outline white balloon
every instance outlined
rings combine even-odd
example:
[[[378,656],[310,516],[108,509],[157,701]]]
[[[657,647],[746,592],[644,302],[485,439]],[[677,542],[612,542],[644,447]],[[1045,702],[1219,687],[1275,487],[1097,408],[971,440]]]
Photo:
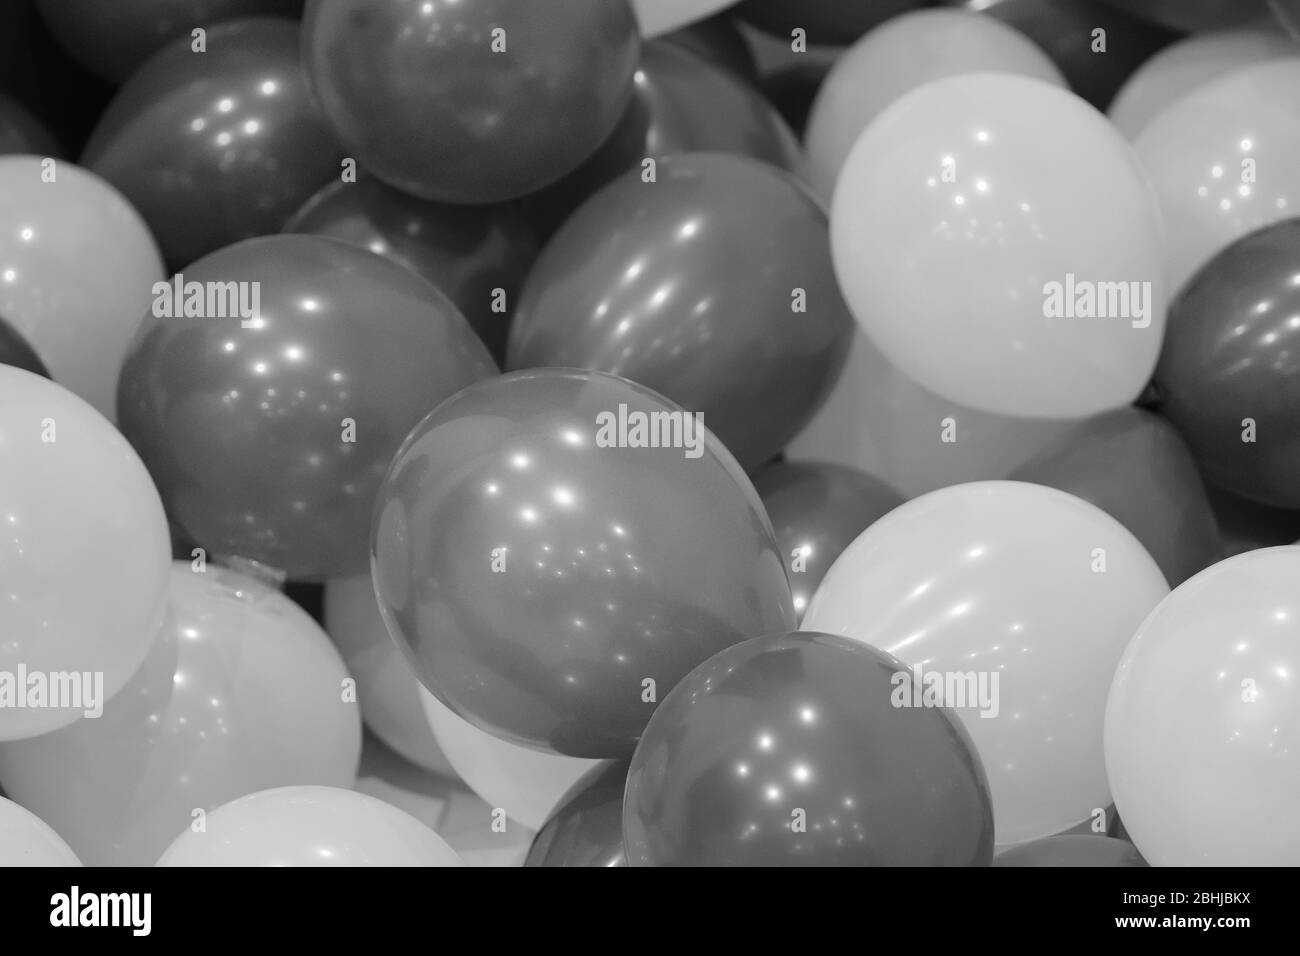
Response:
[[[0,796],[0,867],[78,867],[82,865],[75,853],[55,831],[34,814],[10,800]]]

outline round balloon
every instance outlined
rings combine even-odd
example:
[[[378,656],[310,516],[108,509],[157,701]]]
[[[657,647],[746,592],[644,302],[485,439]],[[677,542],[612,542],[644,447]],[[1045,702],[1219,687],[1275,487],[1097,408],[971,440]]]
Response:
[[[928,4],[931,0],[853,0],[847,3],[842,0],[745,0],[735,11],[741,19],[779,38],[788,39],[796,29],[804,30],[808,44],[839,45],[851,43],[874,27],[899,14]]]
[[[623,801],[629,766],[624,760],[595,767],[573,786],[533,840],[524,864],[528,867],[619,867],[628,865],[623,845],[622,821]]]
[[[383,743],[414,764],[441,775],[454,776],[455,772],[435,740],[421,703],[421,687],[386,628],[377,605],[371,575],[364,575],[327,582],[324,593],[324,627],[339,650],[356,685],[356,695],[365,724]]]
[[[575,0],[545,5],[499,0],[462,0],[456,3],[413,3],[402,0],[310,0],[306,12],[301,43],[307,72],[322,108],[352,155],[375,175],[401,190],[424,198],[453,203],[489,203],[520,197],[555,182],[590,156],[614,128],[631,95],[639,45],[637,25],[627,0]]]
[[[259,18],[225,22],[208,30],[205,53],[195,54],[189,35],[168,43],[135,72],[104,112],[82,156],[82,162],[122,191],[140,211],[158,239],[169,268],[175,270],[216,249],[236,241],[278,231],[289,217],[325,183],[341,174],[342,149],[315,110],[299,64],[297,24],[287,19]]]
[[[826,403],[789,445],[786,453],[791,459],[834,462],[871,473],[911,497],[958,483],[1003,478],[1073,428],[1073,421],[1017,418],[988,413],[956,404],[916,384],[885,359],[861,330],[855,333],[846,366]]]
[[[150,468],[172,516],[195,542],[215,554],[249,558],[298,580],[314,581],[363,573],[367,566],[366,544],[376,489],[403,438],[440,400],[495,372],[494,363],[455,306],[433,287],[403,267],[340,240],[290,234],[260,238],[229,246],[191,265],[160,291],[124,366],[119,388],[120,426]]]
[[[860,137],[846,162],[832,203],[831,244],[837,274],[853,314],[886,356],[918,383],[953,401],[993,413],[1051,418],[1080,417],[1130,403],[1146,385],[1160,348],[1166,309],[1161,219],[1144,174],[1130,146],[1101,114],[1069,92],[1026,76],[971,74],[934,81],[894,102]]]
[[[1118,811],[1137,849],[1154,866],[1294,866],[1300,863],[1300,821],[1295,812],[1295,794],[1300,791],[1300,694],[1294,677],[1300,667],[1300,547],[1283,547],[1250,552],[1221,562],[1181,585],[1146,619],[1125,651],[1110,691],[1105,728],[1106,767]]]
[[[1133,143],[1158,195],[1168,233],[1167,266],[1171,289],[1176,292],[1216,254],[1249,232],[1300,213],[1300,165],[1293,161],[1300,152],[1300,111],[1295,110],[1294,91],[1300,87],[1300,55],[1251,65],[1204,84],[1174,102],[1151,120]]]
[[[508,206],[465,207],[429,202],[400,193],[372,177],[362,176],[356,183],[338,182],[326,187],[293,217],[283,231],[337,238],[365,248],[405,267],[433,284],[457,306],[497,361],[504,360],[509,319],[523,281],[537,254],[537,240],[520,215]]]
[[[1157,115],[1177,100],[1207,83],[1240,68],[1273,59],[1300,55],[1295,43],[1282,34],[1256,29],[1240,29],[1219,31],[1187,37],[1163,50],[1142,65],[1125,84],[1108,110],[1109,117],[1130,140],[1135,139]]]
[[[513,369],[553,366],[597,369],[636,381],[699,413],[745,468],[755,468],[775,456],[819,408],[842,368],[853,326],[832,272],[825,213],[794,179],[767,164],[739,156],[702,152],[669,158],[659,164],[655,184],[644,183],[641,171],[626,174],[583,205],[547,246],[526,281],[511,331],[507,363]]]
[[[1243,237],[1218,254],[1194,276],[1171,307],[1169,330],[1156,375],[1159,408],[1187,439],[1207,479],[1234,494],[1271,506],[1300,510],[1300,334],[1300,218],[1292,218]]]
[[[1068,492],[1101,508],[1130,530],[1146,548],[1173,587],[1222,558],[1224,546],[1196,464],[1178,431],[1159,415],[1129,407],[1084,420],[1009,476],[1011,480],[1037,483]]]
[[[1144,867],[1148,865],[1133,846],[1126,841],[1103,836],[1070,835],[1049,837],[1018,846],[998,855],[992,864],[996,867]]]
[[[48,378],[49,374],[39,357],[23,337],[0,317],[0,364],[15,367]]]
[[[849,636],[896,655],[911,666],[926,694],[955,708],[983,758],[992,791],[999,844],[1012,844],[1056,834],[1111,803],[1102,752],[1103,714],[1111,678],[1126,644],[1145,616],[1169,591],[1162,572],[1131,533],[1105,512],[1069,494],[1038,485],[1015,482],[984,482],[951,487],[913,500],[870,526],[834,563],[811,602],[802,628]]]
[[[62,838],[37,816],[12,801],[0,796],[0,868],[17,867],[78,867],[82,865],[77,856]]]
[[[162,504],[144,466],[123,437],[89,405],[56,384],[28,372],[0,364],[0,579],[6,598],[0,606],[0,741],[16,740],[50,732],[97,711],[126,684],[146,656],[164,618],[171,544]]]
[[[164,277],[162,260],[148,228],[124,197],[98,177],[68,162],[33,156],[0,156],[0,313],[39,354],[55,379],[113,421],[116,381],[130,340],[150,303],[153,284]]]
[[[625,795],[623,823],[626,854],[632,866],[987,866],[993,855],[993,821],[988,787],[980,759],[958,720],[946,708],[898,705],[912,690],[910,673],[899,661],[865,645],[835,636],[801,633],[759,637],[722,651],[689,674],[657,708],[633,757]]]
[[[756,474],[754,483],[771,520],[787,567],[797,620],[801,619],[813,594],[835,559],[871,524],[904,502],[903,496],[879,479],[860,471],[831,463],[782,461],[769,465]]]
[[[606,762],[547,753],[519,746],[482,731],[450,710],[428,691],[421,688],[421,700],[428,723],[440,748],[457,776],[491,808],[504,810],[507,816],[529,830],[539,831],[572,786]]]
[[[466,864],[438,834],[404,811],[368,795],[331,786],[289,786],[252,793],[223,805],[208,815],[204,831],[184,830],[156,861],[159,867],[460,867]]]
[[[805,133],[812,186],[829,203],[841,169],[860,135],[882,111],[905,94],[936,79],[969,73],[998,72],[1019,74],[1065,88],[1066,82],[1050,59],[1022,33],[990,17],[959,10],[920,10],[892,19],[863,37],[838,59],[817,94]]]
[[[195,810],[207,812],[231,799],[268,787],[295,784],[353,785],[360,754],[361,728],[357,707],[347,694],[348,671],[318,625],[289,599],[251,577],[209,564],[199,573],[188,561],[171,565],[169,617],[147,660],[130,682],[96,717],[40,737],[0,746],[0,776],[15,799],[42,812],[89,865],[138,866],[151,864],[180,830],[193,823]]]
[[[376,507],[372,564],[381,610],[421,681],[458,715],[510,742],[571,756],[607,759],[628,756],[659,698],[693,667],[722,648],[757,634],[790,628],[793,618],[790,591],[772,528],[755,491],[734,459],[698,418],[639,385],[601,373],[546,368],[480,382],[445,402],[413,431],[393,462]]]

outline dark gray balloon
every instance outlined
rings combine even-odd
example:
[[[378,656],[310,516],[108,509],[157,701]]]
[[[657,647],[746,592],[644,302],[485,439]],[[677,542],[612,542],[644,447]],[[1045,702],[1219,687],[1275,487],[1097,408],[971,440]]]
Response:
[[[625,760],[595,767],[572,787],[533,840],[525,861],[525,867],[619,867],[628,865],[623,846],[622,823],[623,799],[629,765]]]
[[[1171,420],[1187,440],[1206,480],[1238,496],[1279,508],[1300,509],[1300,219],[1289,219],[1243,237],[1215,256],[1188,283],[1170,307],[1163,350],[1155,374],[1159,411]]]
[[[801,620],[809,601],[832,563],[859,534],[881,517],[906,501],[904,496],[884,482],[864,472],[836,464],[817,462],[787,462],[770,464],[755,475],[754,482],[772,522],[788,570],[796,615]]]
[[[19,368],[49,378],[49,373],[38,355],[26,340],[8,323],[0,316],[0,364]]]
[[[1045,838],[1016,846],[998,855],[992,864],[996,867],[1144,867],[1148,866],[1135,847],[1127,841],[1104,836],[1076,835],[1062,835]]]
[[[636,381],[703,415],[708,425],[748,470],[776,456],[818,410],[843,367],[854,327],[832,269],[826,214],[811,194],[787,173],[747,157],[718,153],[692,153],[661,160],[654,183],[643,182],[640,171],[625,174],[582,206],[548,244],[525,283],[511,331],[506,364],[511,368],[558,366],[597,369]]]
[[[729,645],[794,624],[790,593],[775,538],[759,497],[734,459],[697,419],[641,386],[599,372],[541,369],[482,381],[446,401],[413,432],[392,463],[375,512],[373,570],[381,611],[419,678],[443,703],[481,729],[520,745],[588,758],[628,758],[657,702],[694,666]]]

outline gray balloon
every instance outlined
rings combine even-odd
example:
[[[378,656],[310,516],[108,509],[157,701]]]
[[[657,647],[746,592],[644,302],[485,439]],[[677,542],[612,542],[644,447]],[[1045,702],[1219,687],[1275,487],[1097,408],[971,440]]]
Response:
[[[567,792],[551,816],[534,838],[525,861],[525,867],[621,867],[627,865],[622,832],[622,806],[629,765],[625,760],[593,768]]]
[[[864,472],[836,464],[817,462],[779,462],[767,466],[755,475],[754,482],[771,519],[789,574],[796,616],[801,620],[809,601],[833,562],[863,530],[905,501],[904,496],[884,482]]]
[[[659,700],[692,668],[728,645],[794,624],[790,592],[770,523],[750,482],[716,438],[662,397],[613,375],[546,368],[482,381],[446,401],[413,432],[397,455],[381,490],[373,535],[373,569],[381,610],[420,679],[443,703],[481,729],[523,746],[587,758],[627,758]]]
[[[705,421],[748,470],[778,454],[817,411],[843,368],[854,326],[832,271],[827,217],[812,195],[790,175],[751,158],[719,153],[692,153],[661,160],[654,183],[643,182],[641,171],[625,174],[582,206],[548,244],[525,283],[512,328],[507,353],[508,368],[559,366],[597,369],[636,381],[705,416]]]

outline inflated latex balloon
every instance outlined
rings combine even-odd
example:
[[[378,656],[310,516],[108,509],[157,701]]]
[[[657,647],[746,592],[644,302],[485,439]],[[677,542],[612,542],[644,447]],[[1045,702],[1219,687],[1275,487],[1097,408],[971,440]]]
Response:
[[[249,794],[225,804],[208,815],[205,832],[183,831],[156,862],[159,867],[460,867],[465,865],[457,853],[436,833],[408,813],[372,796],[331,786],[288,786]]]
[[[630,865],[779,866],[988,866],[993,852],[993,816],[986,776],[969,736],[948,708],[899,706],[895,701],[913,690],[907,669],[897,660],[861,643],[823,634],[799,633],[760,637],[721,652],[689,674],[656,710],[631,762],[624,807],[624,841]]]
[[[627,0],[568,0],[561,4],[518,3],[513,0],[461,0],[455,3],[414,3],[404,0],[310,0],[303,23],[303,56],[314,92],[334,128],[360,164],[392,186],[427,199],[466,204],[497,202],[529,194],[558,180],[590,156],[614,128],[630,98],[639,45],[637,25]]]
[[[917,679],[941,692],[962,719],[985,764],[993,796],[999,844],[1012,844],[1059,833],[1110,802],[1102,751],[1103,713],[1112,675],[1127,642],[1148,612],[1169,592],[1162,572],[1130,532],[1095,506],[1055,489],[1019,482],[984,482],[951,487],[908,502],[868,528],[831,567],[804,617],[803,629],[852,636],[920,668]]]
[[[871,524],[904,502],[904,496],[879,479],[860,471],[831,463],[782,461],[765,467],[755,475],[754,483],[772,522],[787,568],[797,618],[801,618],[812,596],[834,560]]]
[[[503,362],[509,319],[525,275],[537,255],[537,240],[519,214],[509,207],[467,207],[428,202],[401,193],[366,175],[356,183],[338,182],[326,187],[295,215],[285,227],[285,232],[314,234],[343,240],[367,249],[405,267],[433,284],[459,308],[496,360]]]
[[[34,154],[42,156],[53,156],[60,152],[57,142],[43,124],[18,102],[0,91],[0,154]]]
[[[248,792],[289,784],[353,785],[360,753],[361,721],[355,702],[346,694],[347,669],[319,626],[287,597],[250,577],[210,564],[198,573],[188,561],[171,565],[169,616],[149,656],[128,685],[104,707],[102,715],[37,738],[0,745],[0,775],[13,798],[35,810],[60,831],[88,865],[148,866],[179,832],[193,822],[193,810],[207,811]]]
[[[725,152],[751,156],[801,175],[804,161],[796,137],[773,108],[757,90],[720,67],[664,40],[645,44],[634,80],[634,95],[615,130],[593,156],[559,182],[524,200],[523,205],[541,233],[549,236],[586,199],[628,170],[641,168],[646,159],[700,151]]]
[[[928,4],[930,0],[787,0],[745,0],[734,11],[740,18],[774,36],[788,40],[796,28],[804,30],[809,44],[850,44],[869,30],[892,17]]]
[[[751,636],[789,628],[793,619],[790,591],[772,528],[756,493],[736,462],[701,420],[647,389],[608,374],[546,368],[478,382],[442,404],[414,430],[394,460],[375,511],[373,570],[381,609],[391,633],[403,646],[421,682],[457,714],[507,741],[573,757],[628,757],[657,701],[693,667],[719,650]]]
[[[164,277],[163,266],[149,230],[131,205],[102,179],[70,163],[31,156],[0,157],[0,313],[35,350],[56,381],[89,402],[101,414],[113,421],[116,382],[128,345],[152,297],[152,285]]]
[[[62,838],[41,819],[18,804],[0,795],[0,867],[78,867],[82,865],[77,856]]]
[[[1180,37],[1176,32],[1134,17],[1096,0],[945,0],[946,4],[984,13],[1020,31],[1047,53],[1068,81],[1071,89],[1099,109],[1105,109],[1125,81],[1152,55]]]
[[[296,580],[313,581],[364,573],[373,498],[390,460],[408,431],[443,398],[496,371],[492,359],[453,304],[433,287],[404,268],[345,241],[290,234],[250,240],[221,250],[185,268],[183,297],[202,314],[195,315],[169,290],[159,301],[174,317],[147,316],[123,369],[119,392],[120,426],[150,468],[174,520],[209,553],[253,559]]]
[[[931,82],[898,100],[876,119],[854,146],[841,174],[831,209],[831,242],[836,271],[851,310],[885,356],[920,384],[954,401],[992,413],[1052,418],[1081,417],[1129,403],[1144,389],[1158,356],[1165,318],[1164,244],[1158,209],[1134,151],[1104,117],[1075,95],[1038,80],[1003,74],[970,74]]]
[[[890,364],[860,330],[854,336],[847,364],[825,405],[790,444],[786,452],[791,459],[834,462],[871,473],[911,497],[956,483],[1003,478],[1071,428],[1074,422],[999,416],[961,406],[922,388]]]
[[[141,212],[157,238],[169,268],[175,270],[220,247],[250,237],[276,232],[303,203],[341,171],[342,149],[315,110],[299,64],[297,24],[288,20],[260,18],[226,22],[207,31],[207,53],[195,54],[188,36],[167,44],[133,75],[106,110],[83,154],[82,162],[121,190]]]
[[[1023,844],[998,855],[992,864],[996,867],[1144,867],[1148,865],[1130,842],[1101,836],[1063,835],[1046,838]]]
[[[1200,86],[1166,108],[1148,123],[1134,144],[1159,197],[1168,234],[1167,257],[1171,291],[1176,292],[1217,253],[1249,232],[1300,213],[1300,165],[1293,160],[1300,154],[1300,112],[1295,109],[1294,92],[1300,85],[1299,55],[1251,65]]]
[[[568,792],[589,773],[604,765],[602,761],[545,753],[513,744],[480,730],[451,711],[429,692],[421,688],[421,701],[430,727],[440,748],[458,777],[490,807],[503,809],[508,817],[530,830],[539,830]]]
[[[1159,113],[1182,97],[1209,82],[1242,67],[1277,58],[1300,56],[1300,45],[1281,34],[1257,29],[1241,29],[1215,32],[1188,37],[1163,50],[1140,67],[1122,88],[1107,112],[1113,122],[1131,140],[1136,138]]]
[[[77,62],[103,79],[116,83],[122,81],[151,54],[174,38],[184,35],[188,43],[195,28],[208,28],[216,23],[238,17],[265,15],[296,16],[301,10],[304,0],[110,0],[37,0],[37,6],[50,30],[63,48]]]
[[[706,424],[748,470],[778,454],[822,404],[842,367],[854,324],[840,296],[832,269],[825,214],[810,194],[789,175],[753,159],[716,153],[694,153],[662,160],[655,184],[644,183],[640,170],[626,174],[579,208],[547,246],[527,278],[511,330],[507,363],[510,368],[551,367],[591,368],[631,379],[704,416]]]
[[[141,461],[111,424],[72,393],[37,375],[0,364],[0,586],[4,594],[0,614],[0,742],[51,732],[98,710],[124,686],[146,656],[164,618],[171,544],[161,500]]]
[[[1218,29],[1243,23],[1267,15],[1270,0],[1101,0],[1107,4],[1177,30],[1192,31]]]
[[[1290,219],[1241,238],[1217,255],[1194,277],[1171,307],[1169,332],[1156,374],[1160,409],[1186,437],[1207,480],[1237,495],[1273,506],[1300,510],[1300,219]]]
[[[961,10],[921,10],[890,20],[855,43],[835,63],[816,97],[805,134],[812,186],[829,203],[841,169],[860,135],[883,110],[907,93],[933,80],[968,73],[991,72],[1015,73],[1065,88],[1065,80],[1050,59],[1026,35],[989,17]]]
[[[1160,604],[1133,637],[1116,672],[1106,712],[1105,764],[1118,810],[1136,847],[1153,866],[1294,866],[1300,863],[1300,822],[1295,813],[1295,794],[1300,791],[1300,691],[1294,679],[1300,664],[1300,546],[1253,551],[1221,562],[1182,585]]]
[[[623,801],[629,765],[621,760],[591,770],[568,792],[532,842],[524,866],[529,867],[618,867],[627,865],[623,844],[622,819]]]
[[[683,27],[697,22],[719,11],[733,6],[738,0],[630,0],[643,36],[651,37],[677,30]]]
[[[1038,483],[1066,491],[1106,511],[1132,532],[1160,567],[1172,588],[1223,557],[1223,544],[1197,466],[1180,434],[1162,417],[1136,408],[1126,408],[1082,421],[1030,461],[1010,474],[1010,480]]]
[[[6,365],[22,369],[47,378],[49,374],[39,357],[22,336],[0,317],[0,365]]]
[[[324,593],[324,627],[343,656],[348,671],[356,682],[356,695],[365,724],[383,743],[414,764],[438,774],[454,776],[455,772],[435,740],[421,703],[421,686],[388,633],[378,609],[371,575],[365,575],[327,582]]]

